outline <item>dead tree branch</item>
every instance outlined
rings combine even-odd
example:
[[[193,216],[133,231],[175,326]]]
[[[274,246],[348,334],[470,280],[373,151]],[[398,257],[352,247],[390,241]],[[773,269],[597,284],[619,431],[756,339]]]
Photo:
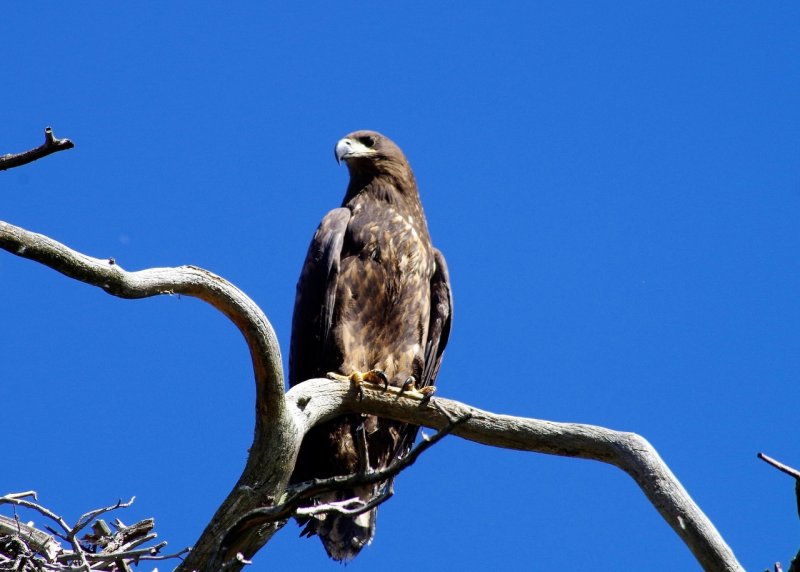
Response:
[[[251,352],[257,387],[255,440],[242,476],[216,514],[179,570],[239,570],[282,525],[281,519],[241,520],[259,509],[273,510],[286,501],[287,485],[303,435],[315,424],[345,413],[367,413],[442,430],[456,418],[467,418],[452,430],[455,435],[486,445],[601,461],[618,467],[631,476],[667,522],[685,542],[705,570],[738,571],[743,569],[710,521],[697,506],[651,445],[638,435],[588,425],[560,423],[489,413],[455,401],[436,398],[425,404],[417,396],[399,395],[396,389],[363,385],[361,393],[341,382],[325,379],[309,380],[284,393],[280,354],[273,330],[262,311],[238,289],[221,278],[197,267],[158,268],[133,272],[124,271],[113,259],[95,259],[74,251],[48,238],[0,221],[0,248],[46,265],[66,275],[101,288],[112,295],[129,298],[178,293],[203,299],[228,316],[243,333]]]
[[[55,138],[51,128],[47,127],[45,130],[45,142],[41,145],[33,149],[16,154],[8,154],[0,156],[0,171],[9,169],[21,166],[39,159],[56,152],[73,148],[74,144],[71,140]]]
[[[452,417],[469,417],[454,429],[452,434],[484,445],[600,461],[620,468],[634,480],[656,509],[687,545],[705,570],[743,570],[734,555],[712,523],[690,497],[688,493],[651,445],[639,435],[585,424],[561,423],[491,413],[452,400],[433,398],[430,404],[421,406],[419,400],[398,396],[393,387],[385,392],[382,386],[362,385],[363,398],[345,384],[325,379],[314,379],[294,387],[286,395],[296,412],[306,418],[305,424],[313,425],[342,411],[367,413],[438,429],[448,426]]]
[[[795,480],[795,493],[798,516],[800,516],[800,471],[760,452],[757,454],[758,458],[782,472],[794,478]],[[799,551],[792,560],[789,567],[788,572],[800,572],[800,551]],[[779,562],[775,564],[775,571],[782,569]]]
[[[188,548],[171,555],[159,554],[167,543],[161,542],[152,546],[136,548],[155,539],[153,519],[148,519],[127,527],[118,519],[114,521],[115,532],[103,520],[96,518],[105,513],[130,506],[134,499],[126,503],[120,501],[113,505],[88,512],[79,518],[75,525],[70,526],[62,517],[37,502],[35,492],[10,494],[0,497],[0,505],[8,504],[33,510],[60,527],[61,533],[45,526],[49,533],[28,524],[21,523],[16,515],[12,518],[0,515],[0,569],[17,570],[21,572],[48,570],[78,572],[130,572],[132,566],[143,560],[161,560],[178,558],[188,552]],[[90,525],[93,531],[78,539],[80,532]],[[64,547],[58,539],[69,542],[69,548]]]
[[[288,414],[284,397],[284,384],[280,350],[273,328],[261,309],[240,290],[222,278],[206,270],[191,266],[172,268],[153,268],[136,272],[125,271],[113,258],[99,259],[77,252],[50,238],[0,221],[0,247],[16,255],[36,261],[69,277],[98,287],[119,298],[136,299],[160,295],[180,294],[204,300],[228,317],[242,333],[250,351],[256,385],[255,425],[254,440],[246,466],[239,481],[218,510],[187,560],[187,569],[199,569],[218,554],[222,531],[227,531],[249,510],[274,503],[283,493],[295,462],[298,448],[305,431],[296,425],[294,417]],[[267,530],[262,528],[242,536],[231,550],[251,557],[278,529],[274,526]]]
[[[430,438],[423,435],[423,440],[405,456],[383,469],[342,476],[314,480],[288,488],[285,496],[279,505],[256,509],[243,516],[239,523],[229,532],[229,536],[236,537],[239,529],[262,525],[268,522],[274,522],[294,516],[305,516],[327,512],[336,512],[353,515],[360,514],[388,500],[393,493],[389,490],[381,493],[367,503],[351,509],[344,507],[351,501],[343,501],[345,505],[333,504],[300,509],[300,505],[323,493],[338,490],[351,489],[355,487],[373,484],[391,479],[416,462],[420,455],[453,431],[456,427],[469,419],[469,414],[452,420]]]

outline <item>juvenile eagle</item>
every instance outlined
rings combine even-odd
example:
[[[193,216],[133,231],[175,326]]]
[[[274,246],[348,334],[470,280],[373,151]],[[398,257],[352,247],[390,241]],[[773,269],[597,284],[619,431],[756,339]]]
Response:
[[[290,385],[332,374],[400,386],[413,384],[419,389],[432,388],[450,332],[452,305],[447,265],[441,253],[432,246],[413,173],[401,149],[387,137],[372,131],[356,131],[339,140],[335,147],[336,160],[346,162],[351,178],[341,207],[330,211],[321,222],[310,245],[297,286],[293,320],[289,366]],[[368,458],[369,467],[379,470],[409,452],[419,427],[366,415],[346,415],[313,428],[304,438],[291,483],[356,473]],[[376,509],[355,517],[328,515],[305,520],[304,536],[319,535],[330,558],[342,561],[353,559],[375,534]],[[333,493],[319,502],[359,498],[366,501],[375,496],[386,483]]]

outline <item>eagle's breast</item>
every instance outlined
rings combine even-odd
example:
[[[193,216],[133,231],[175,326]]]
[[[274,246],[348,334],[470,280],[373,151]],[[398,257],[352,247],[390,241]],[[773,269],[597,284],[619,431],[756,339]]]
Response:
[[[432,251],[426,228],[419,226],[419,220],[400,204],[385,203],[363,194],[351,204],[352,216],[345,241],[337,299],[339,318],[335,338],[339,342],[343,361],[339,370],[346,375],[354,371],[383,370],[393,384],[402,384],[411,374],[419,379],[430,312],[430,281],[433,270]]]

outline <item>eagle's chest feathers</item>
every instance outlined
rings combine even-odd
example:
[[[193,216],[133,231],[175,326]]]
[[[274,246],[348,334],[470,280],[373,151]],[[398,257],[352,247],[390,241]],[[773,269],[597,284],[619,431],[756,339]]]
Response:
[[[336,334],[343,356],[342,371],[347,374],[354,370],[382,369],[393,383],[402,383],[410,375],[420,375],[423,363],[424,341],[427,337],[430,306],[430,281],[433,270],[432,250],[426,229],[419,226],[421,217],[412,215],[411,209],[382,202],[363,200],[351,205],[353,215],[346,235],[339,283],[341,289],[337,294],[341,312]]]

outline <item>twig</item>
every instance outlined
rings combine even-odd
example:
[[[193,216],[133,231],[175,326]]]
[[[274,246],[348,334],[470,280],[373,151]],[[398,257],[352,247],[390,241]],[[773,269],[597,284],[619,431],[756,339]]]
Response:
[[[87,553],[87,559],[94,561],[115,561],[120,560],[123,555],[125,559],[131,559],[135,560],[142,559],[164,559],[155,555],[168,544],[165,540],[153,546],[145,548],[130,550],[120,551],[109,553],[96,553],[98,554]],[[177,554],[181,555],[189,551],[188,547]]]
[[[121,508],[128,508],[135,502],[135,495],[127,502],[122,502],[121,499],[114,505],[93,510],[82,515],[72,529],[73,534],[78,534],[83,528],[94,520],[100,515]]]
[[[798,516],[800,516],[800,471],[782,463],[770,457],[760,452],[756,455],[762,460],[786,474],[795,478],[795,493]],[[800,568],[800,552],[798,552],[792,560],[789,567],[788,572],[797,572]],[[776,563],[775,568],[776,572],[780,571],[780,563]]]
[[[437,443],[459,425],[467,421],[472,415],[465,414],[451,421],[431,438],[424,439],[406,455],[383,469],[343,476],[339,476],[305,482],[289,489],[285,498],[281,503],[275,506],[259,508],[251,511],[243,516],[229,534],[234,535],[242,528],[246,528],[286,518],[294,514],[303,515],[297,508],[301,503],[328,491],[348,489],[377,483],[391,479],[415,462],[421,454]],[[336,509],[332,503],[330,511],[341,511],[341,507]],[[387,497],[372,506],[385,501]],[[364,509],[357,513],[364,512],[370,509]],[[326,512],[325,508],[318,512]]]
[[[23,499],[29,497],[33,498],[35,502],[38,498],[36,491],[32,491],[28,491],[17,493],[10,493],[0,498],[11,499]]]
[[[40,146],[30,150],[15,154],[8,154],[0,156],[0,171],[9,169],[21,166],[39,159],[56,152],[73,148],[74,144],[71,140],[55,138],[51,128],[47,127],[45,130],[45,142]]]
[[[80,517],[75,526],[70,527],[63,518],[38,503],[28,501],[24,497],[36,496],[35,492],[10,494],[0,497],[0,504],[11,504],[35,510],[56,523],[64,530],[63,534],[52,531],[56,535],[65,539],[72,545],[72,550],[64,550],[54,537],[28,525],[21,524],[16,520],[0,516],[0,536],[7,536],[18,541],[15,545],[18,550],[20,541],[26,550],[15,569],[24,570],[55,570],[93,572],[130,570],[129,564],[145,560],[166,560],[172,558],[180,558],[191,550],[186,548],[172,555],[160,555],[159,552],[168,544],[163,541],[152,546],[140,548],[136,547],[155,538],[156,534],[151,532],[154,523],[152,519],[147,519],[127,527],[118,519],[115,525],[117,530],[114,534],[105,522],[96,518],[103,513],[130,506],[134,499],[126,503],[119,501],[114,505],[90,511]],[[81,530],[92,523],[93,532],[79,541],[77,537]],[[6,553],[0,552],[0,563],[4,568],[11,559]],[[113,563],[110,569],[102,563]]]
[[[20,493],[10,494],[0,497],[0,504],[12,504],[34,510],[58,524],[62,529],[65,535],[69,535],[70,528],[64,519],[36,502],[26,500],[22,498]]]
[[[797,480],[800,480],[800,471],[799,471],[772,458],[763,453],[759,452],[757,455],[759,459],[764,461],[784,473],[793,477]]]
[[[249,565],[252,564],[252,561],[245,558],[241,552],[237,552],[232,559],[222,564],[221,569],[223,570],[231,568],[238,569],[245,565]]]
[[[177,559],[181,558],[185,555],[191,552],[192,547],[185,547],[179,551],[174,553],[163,555],[144,555],[138,556],[138,560],[146,560],[155,561]]]
[[[357,498],[317,505],[310,507],[298,507],[295,511],[296,516],[312,516],[330,513],[335,513],[347,516],[356,516],[369,511],[390,499],[394,495],[393,484],[390,480],[384,491],[374,496],[367,502]],[[350,505],[355,505],[355,508],[346,508]]]

